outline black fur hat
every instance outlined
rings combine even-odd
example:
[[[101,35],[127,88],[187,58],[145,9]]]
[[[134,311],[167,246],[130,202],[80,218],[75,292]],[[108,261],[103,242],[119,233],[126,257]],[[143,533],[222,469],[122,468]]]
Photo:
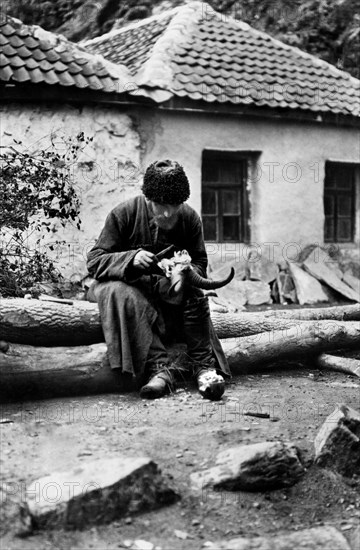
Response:
[[[187,200],[190,195],[190,191],[189,182],[182,166],[175,161],[169,160],[163,160],[152,163],[147,169],[144,176],[144,182],[141,190],[147,199],[162,204],[179,205]]]

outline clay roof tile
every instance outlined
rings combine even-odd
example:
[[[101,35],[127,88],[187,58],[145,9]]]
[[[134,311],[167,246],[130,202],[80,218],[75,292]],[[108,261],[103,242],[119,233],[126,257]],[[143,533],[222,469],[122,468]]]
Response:
[[[15,34],[10,36],[9,37],[9,42],[14,48],[18,48],[22,46],[24,42],[23,41],[17,34]]]
[[[1,26],[0,31],[2,35],[9,36],[14,35],[16,32],[12,25],[5,23],[5,24]]]
[[[10,64],[9,59],[2,53],[0,53],[0,67],[6,66]]]
[[[222,93],[206,93],[204,99],[209,102],[255,103],[271,107],[333,112],[335,103],[324,97],[322,103],[314,101],[314,97],[297,91],[311,87],[316,88],[324,84],[335,87],[332,93],[338,100],[344,114],[352,113],[358,117],[359,107],[351,100],[359,91],[359,81],[325,62],[296,48],[287,45],[229,16],[224,17],[200,2],[190,2],[179,7],[114,31],[85,43],[86,47],[116,62],[124,63],[135,77],[137,84],[145,89],[152,87],[172,91],[173,95],[194,98],[202,94],[202,87],[210,84],[220,89]],[[268,86],[278,84],[284,88],[290,83],[288,93],[270,94]],[[239,93],[241,86],[249,91],[244,94]]]
[[[28,67],[29,70],[28,71],[30,76],[31,82],[35,83],[39,83],[44,81],[45,80],[45,76],[43,76],[47,73],[43,73],[37,66],[33,68]]]
[[[12,78],[13,72],[9,65],[5,65],[7,66],[0,67],[0,80],[8,82],[6,81],[8,81]]]
[[[12,68],[12,73],[13,71],[12,78],[12,79],[18,82],[23,82],[29,80],[30,80],[30,76],[28,71],[27,71],[25,67],[21,67],[17,68]]]
[[[114,65],[97,54],[90,53],[81,46],[73,43],[60,36],[55,35],[36,26],[29,26],[9,16],[5,16],[6,23],[0,24],[0,43],[2,47],[2,54],[0,58],[0,66],[2,70],[0,74],[0,80],[20,82],[29,81],[33,83],[43,82],[50,85],[57,84],[68,87],[73,86],[81,88],[87,87],[96,90],[111,92],[122,89],[131,77],[130,73],[124,66]]]

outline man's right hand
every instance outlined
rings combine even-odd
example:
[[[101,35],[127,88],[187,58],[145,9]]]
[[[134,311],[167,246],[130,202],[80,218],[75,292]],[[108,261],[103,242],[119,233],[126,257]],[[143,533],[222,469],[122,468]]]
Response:
[[[151,252],[142,249],[138,251],[134,257],[133,262],[133,266],[143,271],[145,271],[150,268],[156,263],[155,255]]]

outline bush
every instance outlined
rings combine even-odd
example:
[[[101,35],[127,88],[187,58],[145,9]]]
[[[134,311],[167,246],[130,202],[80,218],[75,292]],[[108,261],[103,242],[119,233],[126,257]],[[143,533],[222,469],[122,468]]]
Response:
[[[34,285],[39,282],[46,281],[56,282],[62,280],[62,276],[46,252],[41,252],[38,248],[46,233],[57,231],[57,226],[72,223],[80,228],[81,221],[79,217],[80,202],[71,178],[71,168],[80,153],[92,138],[86,138],[82,131],[74,138],[63,139],[64,146],[60,154],[53,142],[50,147],[31,154],[23,147],[21,142],[14,140],[14,145],[9,147],[1,146],[5,151],[0,154],[0,194],[1,198],[0,209],[0,296],[23,296],[27,293],[34,291]]]

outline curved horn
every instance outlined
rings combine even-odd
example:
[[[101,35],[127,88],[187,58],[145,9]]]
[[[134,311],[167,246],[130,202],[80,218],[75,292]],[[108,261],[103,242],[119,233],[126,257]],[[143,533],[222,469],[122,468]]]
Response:
[[[214,280],[205,278],[201,276],[193,270],[187,271],[186,275],[188,283],[197,288],[200,288],[206,290],[214,290],[222,287],[230,283],[233,278],[235,274],[234,268],[232,266],[230,273],[226,279],[215,281]]]

